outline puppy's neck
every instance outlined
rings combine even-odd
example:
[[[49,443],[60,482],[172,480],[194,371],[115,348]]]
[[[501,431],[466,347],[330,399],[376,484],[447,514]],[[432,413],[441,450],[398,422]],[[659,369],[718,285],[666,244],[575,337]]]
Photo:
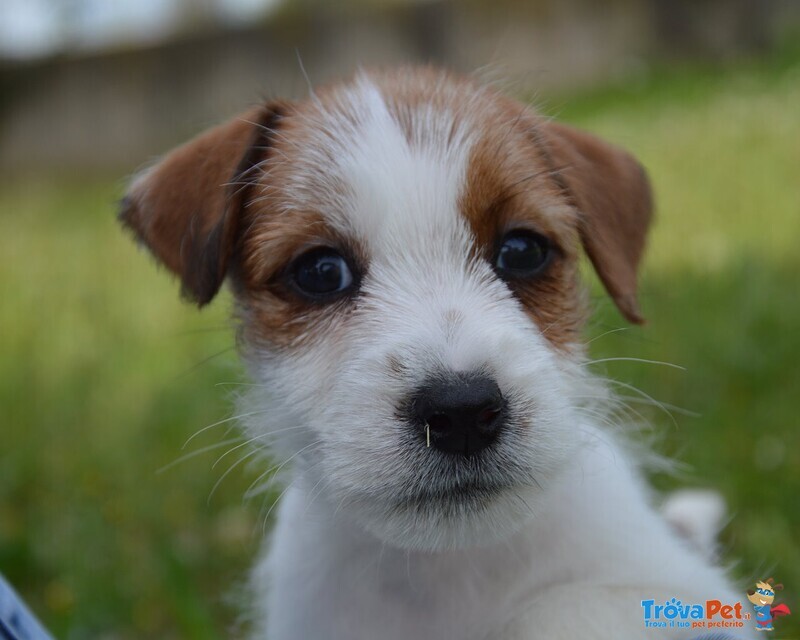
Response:
[[[298,476],[282,501],[270,564],[271,579],[283,589],[272,593],[271,610],[289,605],[279,601],[295,587],[314,604],[317,616],[335,627],[340,623],[345,630],[348,622],[340,619],[343,612],[359,611],[364,627],[375,625],[373,637],[387,637],[387,629],[402,629],[405,637],[423,637],[434,628],[442,632],[434,637],[452,638],[453,621],[459,621],[458,628],[485,629],[478,637],[498,627],[523,600],[530,587],[534,545],[530,544],[534,526],[507,539],[486,546],[444,551],[421,551],[404,549],[384,542],[352,521],[338,503],[314,490],[315,481]],[[289,557],[295,565],[284,564]],[[308,629],[310,635],[317,629]]]

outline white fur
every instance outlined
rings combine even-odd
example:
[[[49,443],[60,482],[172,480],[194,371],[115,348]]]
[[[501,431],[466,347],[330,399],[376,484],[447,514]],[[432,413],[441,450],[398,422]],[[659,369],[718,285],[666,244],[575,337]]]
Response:
[[[717,536],[723,525],[726,511],[725,503],[721,496],[716,492],[708,490],[693,490],[687,489],[674,492],[667,497],[661,509],[665,519],[679,534],[686,539],[705,557],[711,560],[715,559],[717,552]]]
[[[328,639],[335,640],[597,638],[690,637],[698,632],[648,632],[643,627],[640,599],[739,600],[722,575],[680,540],[648,503],[644,484],[616,437],[594,425],[586,398],[604,393],[586,374],[579,357],[554,349],[486,262],[469,259],[473,238],[457,207],[478,123],[462,117],[459,130],[451,133],[452,113],[421,106],[410,139],[394,120],[379,89],[363,76],[340,96],[337,106],[308,117],[307,127],[319,132],[316,142],[305,149],[290,189],[299,208],[322,201],[327,222],[365,247],[370,260],[358,308],[294,349],[245,350],[253,375],[260,384],[249,411],[261,411],[246,424],[254,438],[273,432],[276,456],[292,460],[292,479],[281,503],[271,543],[255,573],[260,619],[256,637],[272,640]],[[397,416],[397,407],[431,372],[477,370],[493,374],[508,401],[514,420],[480,463],[455,462],[426,446]],[[490,498],[438,499],[468,478],[497,488]],[[553,208],[550,215],[572,215],[567,206]],[[400,374],[388,365],[392,358],[406,365]]]
[[[402,640],[410,638],[467,639],[587,638],[642,639],[650,634],[673,638],[697,637],[701,631],[644,630],[640,600],[653,597],[659,604],[675,596],[685,602],[703,602],[710,597],[733,603],[743,598],[729,587],[723,575],[682,544],[644,500],[641,481],[627,463],[625,454],[598,432],[591,442],[582,448],[561,478],[549,485],[536,514],[521,531],[497,543],[477,548],[435,553],[398,548],[364,532],[337,506],[323,499],[309,500],[309,489],[301,478],[284,497],[270,551],[258,568],[258,580],[272,586],[267,597],[270,606],[266,638],[332,638]],[[738,637],[752,637],[750,629],[730,631]]]

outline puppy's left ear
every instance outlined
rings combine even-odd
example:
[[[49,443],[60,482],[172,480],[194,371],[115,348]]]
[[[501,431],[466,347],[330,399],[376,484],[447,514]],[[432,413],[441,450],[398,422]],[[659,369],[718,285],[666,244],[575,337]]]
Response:
[[[231,120],[207,131],[169,153],[161,160],[134,180],[122,203],[119,218],[153,254],[158,260],[181,279],[183,295],[201,306],[211,301],[219,289],[226,274],[229,260],[237,236],[242,206],[250,184],[256,180],[255,169],[267,152],[272,131],[282,113],[282,105],[266,105],[253,108]]]
[[[634,323],[641,324],[645,321],[640,313],[637,298],[637,270],[644,249],[646,234],[652,218],[652,201],[650,185],[643,167],[628,153],[589,134],[559,123],[548,122],[540,126],[557,177],[580,214],[581,220],[580,233],[585,250],[606,289],[625,318]]]

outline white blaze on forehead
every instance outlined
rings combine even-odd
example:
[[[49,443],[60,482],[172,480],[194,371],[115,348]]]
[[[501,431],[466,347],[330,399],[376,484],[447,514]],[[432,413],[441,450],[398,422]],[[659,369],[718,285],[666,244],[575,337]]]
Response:
[[[447,107],[435,107],[423,100],[409,112],[409,129],[404,130],[391,111],[381,90],[366,77],[362,76],[337,100],[336,111],[328,115],[337,121],[326,123],[332,144],[338,148],[332,155],[335,161],[333,171],[347,194],[340,202],[341,206],[326,213],[330,223],[343,233],[363,240],[372,257],[379,258],[381,253],[399,250],[407,251],[427,238],[436,236],[440,246],[458,239],[461,246],[467,238],[466,224],[459,212],[458,201],[463,188],[472,141],[465,125]]]

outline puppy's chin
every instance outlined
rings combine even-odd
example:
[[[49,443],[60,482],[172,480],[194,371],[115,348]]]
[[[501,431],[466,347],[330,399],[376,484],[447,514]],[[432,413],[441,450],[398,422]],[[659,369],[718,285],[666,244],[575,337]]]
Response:
[[[405,549],[419,551],[443,551],[485,546],[501,542],[520,530],[535,514],[536,505],[541,499],[541,490],[534,487],[510,487],[486,489],[476,487],[449,494],[433,494],[401,499],[360,499],[350,503],[354,516],[368,532],[390,545]]]

